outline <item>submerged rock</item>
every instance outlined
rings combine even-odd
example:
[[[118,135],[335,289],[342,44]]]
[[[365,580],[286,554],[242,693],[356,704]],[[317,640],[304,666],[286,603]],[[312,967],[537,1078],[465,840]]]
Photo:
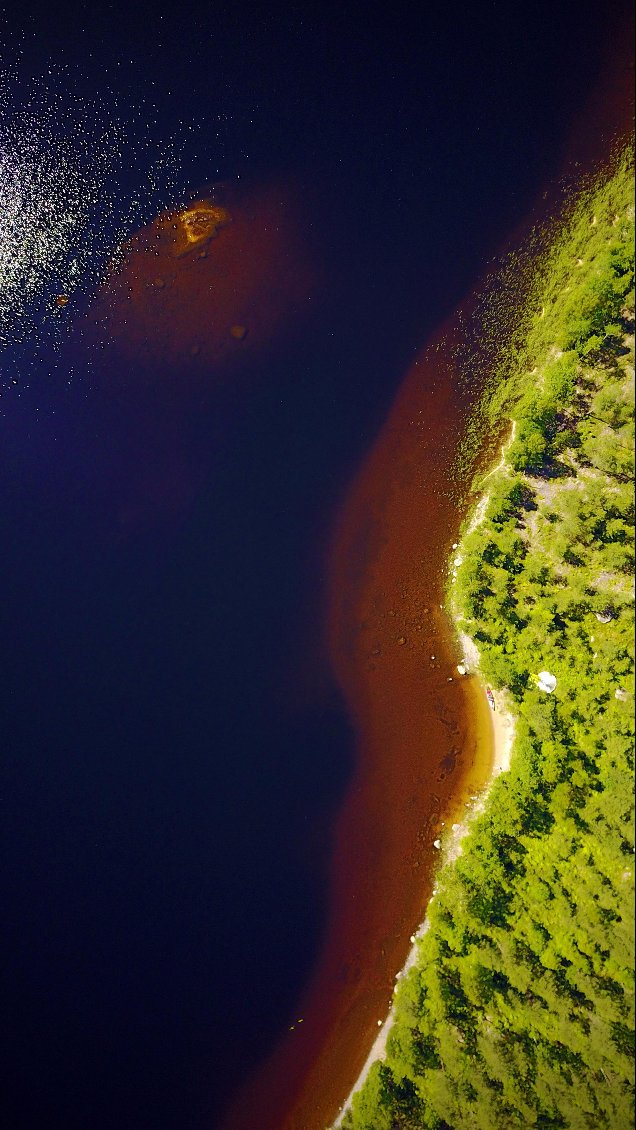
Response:
[[[194,248],[199,247],[217,236],[219,230],[230,222],[231,218],[230,214],[226,209],[207,201],[202,201],[177,214],[178,234],[178,245],[175,253],[179,256]]]

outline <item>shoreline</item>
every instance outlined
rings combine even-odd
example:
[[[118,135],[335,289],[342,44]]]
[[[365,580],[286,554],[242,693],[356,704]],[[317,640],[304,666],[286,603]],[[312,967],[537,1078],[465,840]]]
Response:
[[[496,710],[491,711],[491,769],[488,777],[478,794],[475,802],[461,820],[453,823],[451,834],[442,850],[440,869],[453,863],[461,854],[462,842],[469,831],[473,821],[483,810],[493,782],[503,772],[509,770],[515,733],[515,717],[506,707],[501,694],[496,696]],[[396,1004],[394,995],[387,1018],[379,1024],[379,1031],[363,1067],[342,1108],[332,1126],[332,1130],[338,1130],[346,1114],[350,1109],[353,1096],[362,1088],[374,1063],[385,1056],[388,1037],[395,1021]],[[406,961],[396,976],[396,986],[417,962],[420,939],[424,937],[429,927],[428,907],[435,896],[434,886],[424,919],[411,938],[411,946]],[[485,684],[481,684],[481,688],[485,696]]]
[[[495,709],[488,708],[490,720],[490,748],[489,769],[482,783],[473,787],[468,809],[462,795],[449,815],[451,832],[435,842],[441,853],[438,871],[451,864],[461,855],[463,842],[475,819],[483,812],[494,780],[510,767],[517,720],[510,708],[505,692],[494,692]],[[396,975],[394,993],[386,1019],[377,1021],[379,1030],[359,1075],[329,1130],[338,1130],[351,1107],[353,1097],[364,1085],[374,1063],[385,1057],[388,1038],[395,1020],[396,1006],[395,991],[400,981],[417,962],[420,942],[430,927],[428,909],[438,887],[435,882],[424,918],[410,938],[411,944],[406,960]],[[451,598],[448,611],[467,671],[462,680],[476,680],[481,694],[486,701],[486,684],[479,673],[479,652],[474,640],[462,629],[462,621]],[[490,495],[487,490],[476,503],[464,528],[463,537],[484,519]],[[506,450],[514,438],[516,425],[513,420],[511,432],[501,450],[500,460],[485,475],[482,482],[505,467]],[[455,554],[461,554],[461,539],[452,549]],[[451,560],[449,566],[452,584],[455,562]]]
[[[451,834],[441,851],[440,869],[453,863],[461,854],[462,842],[469,831],[473,821],[483,810],[493,782],[503,772],[509,770],[515,733],[515,718],[502,700],[502,694],[497,694],[496,699],[496,710],[491,711],[491,767],[489,775],[478,795],[475,802],[461,820],[453,823]],[[343,1106],[332,1126],[332,1130],[338,1130],[346,1114],[350,1109],[353,1096],[362,1088],[374,1063],[385,1057],[387,1041],[395,1020],[396,1005],[394,996],[387,1016],[381,1026],[362,1069]],[[435,895],[434,887],[424,919],[411,938],[411,946],[406,961],[396,976],[396,986],[417,962],[420,939],[424,937],[429,927],[428,908]],[[481,688],[485,696],[485,684],[481,684]]]

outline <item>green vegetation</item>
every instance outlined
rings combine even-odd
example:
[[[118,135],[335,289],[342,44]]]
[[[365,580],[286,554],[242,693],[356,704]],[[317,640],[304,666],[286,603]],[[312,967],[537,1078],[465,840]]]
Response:
[[[502,466],[483,483],[489,497],[482,520],[466,530],[451,599],[462,628],[478,643],[483,678],[505,693],[518,722],[511,769],[496,779],[456,861],[441,869],[416,967],[399,984],[396,1018],[384,1063],[376,1063],[343,1124],[351,1130],[500,1130],[534,1127],[544,1130],[621,1130],[633,1123],[633,935],[634,847],[633,810],[634,687],[633,618],[634,481],[633,344],[634,296],[632,166],[625,158],[611,178],[587,190],[537,270],[523,321],[524,334],[506,360],[498,387],[486,394],[490,411],[513,418],[514,428]],[[536,675],[543,669],[555,674],[558,685],[551,695],[538,688]]]

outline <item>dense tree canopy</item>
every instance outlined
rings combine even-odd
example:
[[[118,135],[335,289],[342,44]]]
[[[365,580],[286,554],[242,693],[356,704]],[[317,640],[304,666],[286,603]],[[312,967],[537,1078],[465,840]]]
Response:
[[[344,1124],[352,1130],[509,1130],[534,1126],[543,1130],[620,1130],[633,1123],[633,938],[634,840],[632,784],[634,740],[633,561],[634,539],[634,286],[632,168],[628,157],[612,176],[586,192],[536,273],[524,322],[525,341],[503,368],[505,383],[485,394],[512,418],[515,427],[501,468],[487,479],[488,502],[481,521],[466,524],[459,567],[448,597],[459,624],[478,644],[482,677],[501,691],[517,721],[511,768],[494,782],[457,860],[441,869],[416,967],[401,980],[386,1061],[375,1065]],[[536,685],[539,670],[553,672],[558,682],[552,695]]]

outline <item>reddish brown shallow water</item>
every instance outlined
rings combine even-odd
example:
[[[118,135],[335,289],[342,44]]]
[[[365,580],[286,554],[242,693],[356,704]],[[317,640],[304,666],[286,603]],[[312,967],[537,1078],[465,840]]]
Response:
[[[456,394],[444,353],[432,349],[413,365],[379,440],[348,494],[332,542],[326,616],[330,661],[346,699],[357,737],[356,774],[334,831],[330,914],[319,962],[295,1024],[226,1119],[227,1130],[318,1130],[333,1118],[358,1074],[381,1019],[386,1016],[396,975],[409,949],[409,936],[423,919],[436,853],[432,846],[451,801],[470,788],[468,777],[477,764],[478,730],[488,733],[484,703],[470,701],[477,691],[453,677],[458,658],[443,611],[444,569],[460,520],[450,468],[467,409]],[[159,505],[181,511],[195,492],[194,471],[179,441],[181,419],[195,403],[240,374],[247,358],[259,356],[290,321],[298,320],[316,277],[303,252],[290,197],[276,187],[247,200],[203,199],[198,207],[223,211],[227,217],[209,240],[188,246],[178,213],[163,216],[131,240],[124,260],[81,329],[100,338],[107,327],[110,356],[145,358],[156,401],[143,415],[143,439],[162,453],[142,482],[130,484],[119,522],[137,525]],[[125,364],[106,366],[108,379],[133,412],[137,393]],[[275,290],[265,284],[270,276],[278,280]]]
[[[450,805],[460,803],[483,772],[488,755],[488,716],[475,688],[454,677],[458,655],[442,605],[445,565],[461,520],[451,471],[452,458],[463,430],[461,402],[454,390],[442,351],[431,350],[413,365],[379,439],[352,488],[339,519],[331,555],[328,622],[331,659],[354,722],[357,739],[357,771],[334,833],[334,866],[331,913],[320,962],[293,1028],[223,1125],[232,1130],[319,1130],[333,1119],[362,1066],[380,1020],[387,1015],[395,976],[408,952],[410,935],[423,918],[436,852],[432,845]]]
[[[177,519],[188,511],[207,473],[208,450],[192,449],[192,421],[213,407],[221,414],[225,403],[243,404],[267,367],[267,355],[301,327],[320,276],[302,235],[307,229],[298,186],[290,179],[240,191],[220,184],[183,209],[162,214],[127,241],[105,284],[83,315],[75,317],[71,331],[80,371],[86,366],[86,346],[97,371],[97,381],[107,409],[127,438],[128,449],[135,454],[123,482],[109,485],[106,523],[118,538]],[[193,225],[194,241],[187,240],[184,219],[188,215],[201,220]],[[61,318],[74,317],[73,300],[60,310]]]

